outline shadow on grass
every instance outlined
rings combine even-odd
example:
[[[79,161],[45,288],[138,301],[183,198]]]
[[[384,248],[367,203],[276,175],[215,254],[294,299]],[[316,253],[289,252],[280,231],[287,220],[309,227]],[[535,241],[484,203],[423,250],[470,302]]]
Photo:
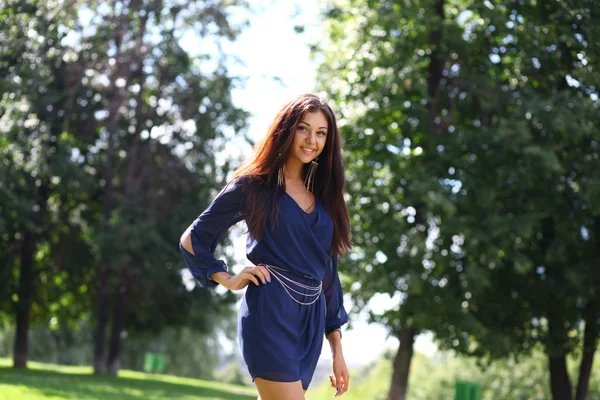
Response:
[[[233,386],[229,389],[221,389],[183,383],[169,382],[158,380],[123,377],[118,378],[85,374],[73,374],[54,371],[36,370],[20,370],[7,367],[0,367],[0,385],[20,386],[26,388],[28,398],[38,395],[42,398],[46,397],[70,399],[103,400],[107,399],[130,400],[188,399],[233,400],[255,400],[256,396],[245,394],[246,389]]]

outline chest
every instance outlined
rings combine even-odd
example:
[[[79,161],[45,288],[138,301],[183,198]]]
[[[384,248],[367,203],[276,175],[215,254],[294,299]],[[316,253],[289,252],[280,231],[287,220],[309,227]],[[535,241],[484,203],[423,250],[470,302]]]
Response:
[[[312,254],[312,258],[316,260],[326,256],[333,236],[333,222],[321,203],[317,200],[314,205],[312,212],[306,213],[288,192],[280,200],[278,210],[278,216],[270,233],[279,245],[283,245],[287,253],[296,248],[302,254]]]
[[[304,186],[288,185],[286,188],[287,195],[300,207],[300,209],[306,213],[310,213],[314,210],[315,206],[315,198],[313,194],[307,191]]]

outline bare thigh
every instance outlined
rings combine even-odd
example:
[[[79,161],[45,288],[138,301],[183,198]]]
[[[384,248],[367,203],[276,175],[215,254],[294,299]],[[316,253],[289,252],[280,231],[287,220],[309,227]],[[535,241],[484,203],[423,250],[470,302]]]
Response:
[[[271,381],[256,377],[254,382],[259,392],[259,400],[305,400],[303,388],[300,381],[292,382],[279,382]]]

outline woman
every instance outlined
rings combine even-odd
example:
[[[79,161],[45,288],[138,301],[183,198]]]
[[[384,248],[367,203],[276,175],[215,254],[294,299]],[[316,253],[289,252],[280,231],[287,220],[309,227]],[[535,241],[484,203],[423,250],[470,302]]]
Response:
[[[244,359],[262,400],[302,400],[311,380],[321,351],[324,336],[328,339],[333,355],[333,374],[329,377],[338,397],[347,391],[350,378],[342,352],[340,327],[348,321],[337,271],[337,257],[350,249],[349,220],[343,196],[344,174],[341,156],[340,137],[333,111],[322,99],[313,95],[302,95],[285,105],[275,118],[266,135],[255,147],[253,157],[234,173],[233,179],[182,235],[180,248],[193,275],[203,286],[212,287],[220,284],[231,290],[247,288],[239,313],[239,339]],[[224,262],[214,258],[213,253],[222,235],[234,224],[244,219],[248,227],[247,257],[254,265],[243,269],[239,274],[231,277]]]

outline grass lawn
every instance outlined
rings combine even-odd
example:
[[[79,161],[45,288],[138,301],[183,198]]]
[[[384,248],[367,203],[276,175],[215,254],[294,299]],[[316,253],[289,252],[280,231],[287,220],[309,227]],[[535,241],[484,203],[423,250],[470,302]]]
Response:
[[[85,400],[160,400],[165,399],[188,400],[196,399],[209,400],[256,400],[257,396],[254,388],[203,381],[194,379],[144,373],[124,370],[119,372],[119,378],[92,375],[92,367],[74,367],[28,362],[28,370],[16,370],[11,367],[13,360],[5,359],[0,359],[0,399],[5,400],[74,399]]]
[[[167,375],[149,374],[121,369],[118,378],[93,375],[91,367],[69,366],[29,362],[27,370],[17,370],[12,368],[12,359],[0,358],[0,400],[61,400],[65,399],[82,400],[171,400],[257,400],[257,393],[254,387],[240,386]],[[342,400],[373,400],[373,381],[361,389],[360,378],[356,376],[352,390],[343,396]],[[306,395],[307,400],[321,400],[333,398],[334,390],[326,383],[314,382]]]

